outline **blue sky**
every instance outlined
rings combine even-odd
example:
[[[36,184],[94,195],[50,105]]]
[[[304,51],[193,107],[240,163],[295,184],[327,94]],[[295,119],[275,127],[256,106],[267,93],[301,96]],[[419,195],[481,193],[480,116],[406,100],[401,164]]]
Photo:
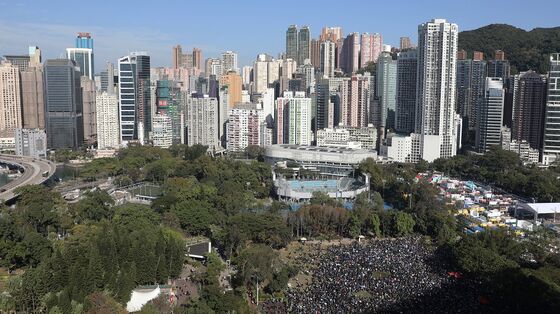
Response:
[[[258,53],[268,53],[274,56],[283,51],[285,31],[290,24],[310,26],[313,37],[317,36],[323,26],[341,26],[346,34],[350,32],[380,32],[387,44],[398,45],[399,36],[409,36],[416,42],[417,25],[432,18],[445,18],[459,25],[460,30],[470,30],[492,23],[505,23],[526,29],[559,26],[560,0],[520,0],[500,1],[478,0],[449,1],[411,0],[390,1],[326,0],[289,0],[275,1],[233,0],[195,1],[161,0],[157,1],[101,0],[78,1],[56,0],[0,0],[0,54],[26,54],[28,45],[38,45],[46,58],[60,57],[67,47],[73,46],[76,31],[89,31],[94,37],[97,72],[105,61],[116,62],[118,57],[132,51],[148,51],[152,57],[152,66],[169,66],[171,62],[171,47],[179,42],[185,50],[196,46],[203,50],[203,58],[218,56],[221,51],[230,50],[238,51],[240,66],[251,63]]]

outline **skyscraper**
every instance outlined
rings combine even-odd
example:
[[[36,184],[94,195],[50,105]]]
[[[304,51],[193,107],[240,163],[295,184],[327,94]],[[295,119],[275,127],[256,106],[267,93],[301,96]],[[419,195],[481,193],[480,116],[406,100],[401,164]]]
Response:
[[[222,75],[223,71],[223,67],[221,59],[211,58],[210,58],[206,60],[205,65],[205,71],[206,77],[213,75],[216,77]]]
[[[182,46],[178,44],[172,47],[172,65],[173,69],[184,68],[191,69],[195,69],[199,72],[202,71],[202,51],[197,48],[193,48],[192,53],[183,54]]]
[[[22,128],[21,94],[20,93],[20,76],[19,69],[8,61],[0,62],[0,137],[5,138],[14,138],[16,128]]]
[[[547,101],[545,111],[545,120],[543,144],[543,156],[542,160],[543,164],[548,165],[555,161],[557,161],[560,154],[560,53],[555,53],[550,55],[550,66],[548,76],[548,84]]]
[[[505,53],[500,50],[496,50],[494,59],[488,62],[488,71],[487,75],[490,77],[501,77],[504,82],[510,77],[510,66],[509,61],[505,59]]]
[[[395,116],[396,114],[395,128],[397,132],[407,134],[414,133],[415,119],[417,68],[417,51],[415,48],[399,53],[397,61],[397,88],[396,99]]]
[[[67,48],[66,50],[68,59],[73,61],[79,66],[80,70],[82,76],[85,76],[92,80],[94,75],[93,68],[93,50],[88,48]]]
[[[192,67],[199,71],[203,70],[202,69],[202,62],[203,58],[201,49],[194,47],[192,53]]]
[[[94,65],[94,50],[93,39],[90,33],[86,32],[79,32],[77,35],[75,45],[75,50],[68,51],[68,50],[73,48],[67,49],[67,57],[69,59],[76,61],[76,62],[80,68],[82,75],[87,76],[92,80],[95,72]]]
[[[106,65],[106,69],[101,72],[100,83],[100,91],[102,92],[115,93],[114,67],[114,66],[111,62],[107,62]]]
[[[4,55],[4,58],[12,64],[12,65],[17,67],[20,71],[24,71],[28,68],[30,61],[30,56],[28,55]]]
[[[89,144],[93,144],[97,138],[97,134],[96,101],[96,93],[95,82],[87,77],[83,76],[80,79],[82,94],[83,108],[84,138]]]
[[[379,101],[381,116],[379,120],[380,123],[376,126],[381,128],[381,135],[384,136],[384,129],[395,129],[395,115],[396,97],[397,65],[397,61],[392,59],[391,53],[383,52],[377,62],[376,85],[376,91],[375,96]]]
[[[92,38],[90,33],[86,32],[79,32],[77,35],[75,42],[75,48],[85,48],[93,50],[94,49],[93,44],[93,38]]]
[[[268,63],[266,55],[260,54],[257,59],[254,63],[253,68],[253,80],[254,82],[253,91],[257,93],[263,93],[268,87]]]
[[[399,47],[401,51],[406,50],[413,47],[412,46],[411,41],[409,37],[400,37],[400,43]]]
[[[101,92],[96,95],[96,105],[97,139],[98,149],[118,148],[119,144],[119,137],[120,139],[118,112],[119,112],[118,100],[115,93]]]
[[[485,87],[487,71],[486,64],[486,60],[484,62],[482,52],[473,52],[473,59],[462,59],[466,54],[458,53],[456,86],[457,90],[457,110],[468,123],[464,123],[469,129],[474,130],[477,122],[477,109],[481,106],[485,96]]]
[[[298,60],[298,33],[297,26],[295,25],[290,25],[286,33],[286,53],[285,57],[290,58],[294,60]]]
[[[298,33],[298,53],[297,64],[299,65],[303,65],[305,60],[310,58],[310,31],[309,27],[305,26],[302,26]]]
[[[324,27],[320,36],[320,41],[325,41],[329,40],[333,42],[337,42],[338,40],[343,38],[343,32],[341,27]]]
[[[220,87],[227,85],[228,87],[228,92],[229,96],[228,103],[228,109],[230,109],[238,103],[242,102],[241,101],[242,79],[240,75],[234,72],[232,72],[222,76],[219,79]]]
[[[223,53],[222,54],[222,74],[226,74],[230,71],[233,71],[239,74],[238,62],[238,58],[237,53],[236,53],[232,51],[227,51]]]
[[[352,74],[356,72],[359,68],[360,39],[358,33],[350,33],[344,40],[342,49],[341,62],[340,66],[343,71],[347,74]]]
[[[315,39],[311,39],[310,44],[310,57],[311,63],[315,68],[319,68],[320,66],[320,53],[322,41],[317,40]]]
[[[372,53],[373,47],[372,36],[368,33],[362,33],[361,35],[360,52],[360,68],[361,68],[365,67],[368,63],[373,61],[372,58]]]
[[[177,44],[177,45],[172,47],[172,67],[175,69],[177,69],[182,66],[182,58],[183,56],[182,49],[181,45]]]
[[[277,144],[311,145],[312,136],[311,129],[311,118],[312,114],[311,109],[311,98],[306,98],[304,92],[294,92],[285,91],[282,97],[278,97],[276,107]]]
[[[50,149],[61,149],[66,148],[77,149],[82,145],[84,137],[82,109],[83,111],[82,96],[80,82],[81,74],[77,65],[72,60],[60,59],[52,59],[46,61],[44,68],[45,106],[45,121],[48,141],[47,144]]]
[[[157,113],[153,118],[153,129],[151,137],[152,141],[152,145],[155,147],[168,148],[173,144],[172,119],[168,115],[164,113]]]
[[[247,88],[250,84],[252,80],[252,76],[253,68],[252,66],[244,66],[242,69],[242,73],[243,85],[247,87],[244,88]]]
[[[457,145],[457,133],[455,119],[456,60],[457,56],[458,32],[458,26],[443,19],[435,19],[429,22],[420,24],[418,28],[418,65],[416,118],[415,131],[418,135],[418,143],[414,153],[417,157],[430,162],[438,158],[448,158],[456,155]]]
[[[120,136],[121,143],[126,144],[131,141],[139,141],[142,145],[150,132],[151,122],[150,65],[150,57],[144,52],[134,52],[129,55],[123,57],[118,60],[119,74],[119,96]]]
[[[361,35],[360,54],[360,68],[364,67],[370,62],[377,62],[382,50],[383,43],[382,42],[382,36],[377,33],[374,34],[364,33]]]
[[[542,148],[542,144],[546,98],[547,86],[547,81],[546,77],[533,71],[528,71],[515,76],[512,133],[511,137],[518,142],[527,141],[532,148],[538,150]]]
[[[492,78],[488,77],[485,81],[485,92],[483,100],[480,105],[477,117],[476,139],[475,141],[478,152],[484,153],[492,146],[497,146],[501,145],[501,141],[502,117],[505,92],[504,93],[503,83],[501,78]]]
[[[227,147],[228,151],[233,151],[242,152],[248,145],[264,145],[261,141],[265,122],[265,118],[263,110],[257,108],[255,104],[249,104],[240,104],[236,106],[228,111],[228,130],[227,134],[228,138],[227,143]]]
[[[344,78],[342,83],[340,86],[340,119],[339,123],[347,127],[364,127],[368,125],[369,121],[369,112],[371,105],[372,96],[374,93],[374,78],[370,75],[361,75],[357,74],[349,78]]]
[[[285,60],[281,60],[281,76],[282,78],[291,79],[296,71],[299,64],[297,64],[296,60],[288,59],[283,59]]]
[[[209,97],[206,95],[192,94],[187,100],[186,116],[185,117],[186,123],[187,143],[188,147],[197,144],[205,145],[211,150],[219,149],[220,145],[218,127],[218,99]]]
[[[321,43],[320,58],[320,71],[324,76],[329,77],[334,77],[335,64],[336,52],[336,44],[329,40],[330,41],[325,41]]]

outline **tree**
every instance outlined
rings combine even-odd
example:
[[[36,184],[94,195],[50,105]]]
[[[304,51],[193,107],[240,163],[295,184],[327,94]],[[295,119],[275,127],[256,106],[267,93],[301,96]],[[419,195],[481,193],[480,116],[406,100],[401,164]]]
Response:
[[[183,229],[191,235],[208,235],[211,225],[215,223],[215,217],[209,203],[197,200],[193,200],[189,201],[183,201],[171,207],[171,212],[177,216],[182,229]]]
[[[401,211],[397,211],[393,216],[393,229],[395,232],[395,236],[405,236],[411,234],[412,234],[414,228],[415,222],[413,218],[410,214]]]
[[[266,245],[260,244],[256,244],[248,246],[240,252],[240,254],[233,260],[239,271],[237,275],[239,280],[244,284],[256,282],[259,279],[260,286],[264,288],[272,281],[275,273],[279,272],[281,266],[278,253]]]
[[[374,213],[372,213],[370,217],[370,229],[374,235],[375,237],[379,237],[382,235],[381,230],[381,222],[378,214]]]
[[[356,214],[352,214],[349,219],[348,222],[348,228],[347,226],[349,236],[353,238],[357,238],[361,233],[361,224]]]
[[[119,314],[125,314],[126,310],[117,302],[111,297],[101,292],[94,292],[87,297],[86,306],[88,314],[114,314],[112,313]]]
[[[256,159],[262,161],[264,156],[265,150],[263,147],[256,145],[250,145],[245,148],[245,152],[248,158],[252,159]]]
[[[95,190],[93,191],[89,191],[84,194],[84,198],[79,201],[75,206],[75,211],[78,217],[78,221],[99,221],[103,219],[111,219],[113,212],[111,208],[114,204],[114,200],[107,192],[99,190]]]

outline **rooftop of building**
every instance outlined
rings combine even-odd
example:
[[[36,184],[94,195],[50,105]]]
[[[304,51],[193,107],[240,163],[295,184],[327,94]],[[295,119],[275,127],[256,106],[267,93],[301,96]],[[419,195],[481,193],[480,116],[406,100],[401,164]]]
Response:
[[[358,149],[337,147],[336,148],[332,147],[328,147],[308,146],[300,145],[281,144],[273,145],[268,147],[289,150],[305,151],[314,152],[320,152],[337,153],[341,154],[348,153],[369,153],[370,151],[362,149]]]

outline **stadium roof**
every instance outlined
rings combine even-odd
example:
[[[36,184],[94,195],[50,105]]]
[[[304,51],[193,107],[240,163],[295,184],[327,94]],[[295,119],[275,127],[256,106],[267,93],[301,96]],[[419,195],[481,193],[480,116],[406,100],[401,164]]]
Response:
[[[538,214],[549,214],[560,213],[560,203],[522,203],[521,206],[524,209],[532,212]]]

